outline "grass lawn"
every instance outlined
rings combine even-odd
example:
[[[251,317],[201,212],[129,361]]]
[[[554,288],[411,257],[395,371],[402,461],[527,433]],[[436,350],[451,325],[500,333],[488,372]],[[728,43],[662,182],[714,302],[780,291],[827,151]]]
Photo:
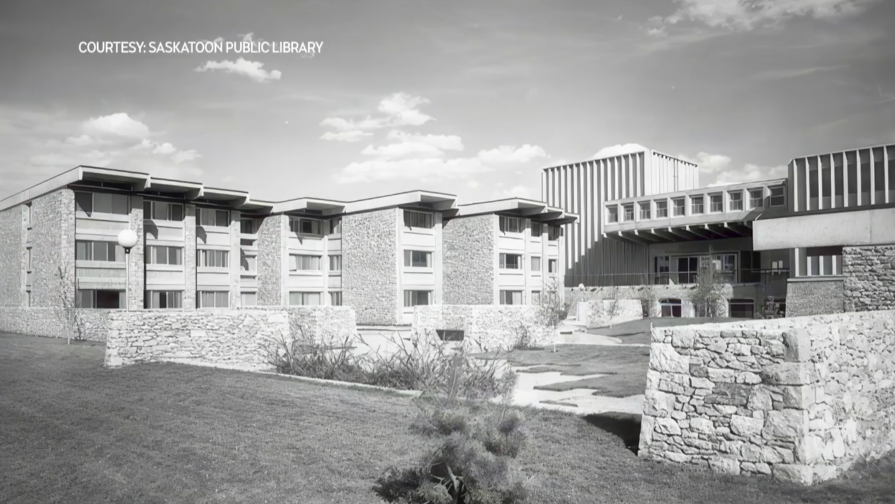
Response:
[[[410,464],[426,441],[408,430],[414,411],[409,398],[390,393],[334,387],[278,377],[171,364],[146,364],[111,370],[102,368],[103,346],[79,343],[66,346],[62,340],[0,335],[0,501],[14,503],[53,502],[92,503],[194,502],[309,503],[376,503],[371,487],[376,477],[390,464]],[[533,479],[535,503],[660,503],[893,502],[895,456],[873,465],[847,479],[806,489],[764,478],[717,476],[708,472],[639,460],[625,445],[637,432],[637,418],[606,415],[583,418],[548,411],[532,412],[527,427],[533,438],[518,460]]]
[[[637,320],[618,324],[611,327],[604,327],[588,329],[588,333],[614,337],[619,339],[625,344],[650,344],[650,322],[656,327],[667,327],[685,325],[691,325],[711,323],[719,323],[746,320],[748,319],[730,318],[660,318],[645,319]]]

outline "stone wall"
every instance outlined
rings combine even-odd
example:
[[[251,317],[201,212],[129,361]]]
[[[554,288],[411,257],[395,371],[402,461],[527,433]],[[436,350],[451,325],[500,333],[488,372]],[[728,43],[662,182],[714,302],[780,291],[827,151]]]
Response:
[[[786,317],[797,317],[841,313],[846,311],[844,285],[844,279],[837,277],[818,277],[814,278],[789,279],[787,287],[786,304]]]
[[[844,286],[844,294],[846,306],[849,311],[886,310],[895,309],[895,245],[859,247],[843,247],[842,264],[845,277]]]
[[[529,344],[533,346],[541,346],[554,343],[555,332],[539,322],[540,307],[524,305],[430,305],[414,307],[413,331],[431,331],[437,329],[447,329],[464,330],[464,338],[471,340],[488,349],[510,348],[524,336],[528,338]]]
[[[0,212],[0,306],[24,306],[23,280],[24,272],[23,267],[25,260],[23,256],[25,252],[23,232],[23,206],[19,205]]]
[[[653,329],[639,452],[644,458],[706,466],[717,472],[763,474],[807,484],[836,477],[859,460],[878,458],[895,447],[895,311],[881,311]]]
[[[342,222],[342,260],[343,304],[355,308],[358,324],[396,325],[402,322],[398,319],[398,263],[399,255],[397,243],[398,233],[397,208],[343,216]]]
[[[282,306],[278,307],[248,307],[244,310],[273,310],[286,311],[295,330],[295,323],[309,336],[318,341],[324,342],[343,341],[348,336],[354,337],[357,333],[355,309],[347,306]]]
[[[495,261],[495,238],[496,216],[488,215],[452,219],[445,222],[443,233],[444,265],[443,299],[446,305],[489,305],[495,303],[495,284],[496,280]]]
[[[32,210],[31,222],[33,227],[30,232],[32,248],[31,299],[31,307],[53,307],[62,305],[61,292],[68,292],[72,297],[69,302],[74,304],[75,261],[75,213],[74,192],[69,189],[61,189],[32,200]],[[71,288],[64,289],[63,284]]]
[[[278,306],[288,301],[284,297],[284,281],[286,253],[286,233],[288,229],[288,215],[274,215],[263,218],[258,233],[257,280],[258,284],[257,295],[257,305],[267,305]]]
[[[0,307],[0,332],[6,332],[37,336],[65,338],[69,337],[60,309],[47,307]],[[107,320],[110,310],[92,309],[78,309],[77,312],[81,327],[81,339],[93,341],[105,341],[107,336]]]
[[[579,302],[577,307],[578,321],[584,324],[588,328],[601,327],[635,320],[639,320],[643,318],[643,306],[641,300],[622,299],[617,300],[616,314],[612,314],[612,300],[596,300]]]

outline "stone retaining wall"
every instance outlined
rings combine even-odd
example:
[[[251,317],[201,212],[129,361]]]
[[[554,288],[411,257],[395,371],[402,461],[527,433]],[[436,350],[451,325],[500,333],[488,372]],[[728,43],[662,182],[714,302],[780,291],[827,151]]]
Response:
[[[46,307],[0,307],[0,332],[6,332],[37,336],[65,338],[69,337],[59,309]],[[81,329],[81,339],[93,341],[105,341],[107,334],[107,317],[111,310],[89,309],[77,309],[77,316],[80,321]]]
[[[531,346],[542,346],[554,343],[555,332],[540,322],[540,307],[528,305],[429,305],[415,307],[412,328],[414,332],[441,329],[464,330],[464,337],[476,342],[486,349],[511,348],[524,336]]]
[[[588,328],[601,327],[635,320],[639,320],[643,318],[643,308],[641,300],[621,299],[617,301],[616,313],[611,315],[613,300],[599,300],[587,301],[578,303],[578,321],[584,324]]]
[[[895,447],[895,310],[653,329],[639,453],[644,458],[707,466],[718,472],[765,474],[806,484],[836,477],[859,460],[878,458]]]

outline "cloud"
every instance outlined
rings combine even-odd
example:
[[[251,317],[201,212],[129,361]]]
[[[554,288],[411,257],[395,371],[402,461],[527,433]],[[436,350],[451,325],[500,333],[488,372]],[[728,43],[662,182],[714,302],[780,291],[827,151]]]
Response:
[[[511,146],[503,146],[493,149],[480,151],[478,156],[483,162],[493,164],[516,163],[527,163],[535,160],[544,159],[548,157],[545,151],[539,146],[526,144],[518,148]]]
[[[694,158],[686,155],[678,155],[680,159],[696,163],[699,167],[700,181],[708,186],[713,186],[786,177],[787,173],[787,165],[767,166],[748,164],[738,168],[732,166],[732,158],[724,155],[699,152]]]
[[[350,142],[356,142],[367,136],[373,135],[372,133],[356,130],[349,130],[351,131],[325,132],[321,137],[322,139],[327,140]]]
[[[433,146],[443,150],[453,150],[462,151],[464,148],[461,137],[454,135],[435,135],[429,134],[425,135],[413,134],[408,133],[398,130],[391,130],[386,138],[408,142],[421,143]]]
[[[687,21],[730,31],[747,31],[761,26],[776,25],[793,18],[804,17],[819,19],[832,19],[859,14],[875,3],[882,0],[675,0],[680,5],[675,12],[664,18],[656,16],[650,19],[647,31],[652,35],[665,35],[669,26]]]
[[[534,196],[535,191],[527,186],[517,185],[512,187],[504,189],[503,188],[499,188],[494,191],[494,195],[495,199],[519,198],[539,200],[540,198]]]
[[[388,144],[378,147],[374,147],[370,144],[360,153],[368,156],[378,156],[387,158],[402,157],[410,155],[424,155],[436,157],[444,154],[442,150],[429,144],[416,142],[401,142],[399,143]]]
[[[150,132],[149,128],[141,122],[132,118],[126,113],[115,113],[106,116],[94,117],[86,121],[82,125],[82,129],[85,134],[71,142],[77,145],[85,145],[91,143],[87,135],[103,137],[112,136],[130,138],[142,138],[148,136]]]
[[[324,119],[319,125],[340,131],[372,130],[387,127],[419,126],[431,121],[432,117],[420,111],[419,106],[430,103],[428,99],[401,92],[399,92],[382,99],[377,108],[385,116],[375,117],[368,116],[360,120],[331,117]]]
[[[752,77],[756,80],[777,80],[793,78],[809,75],[821,72],[826,72],[845,68],[845,65],[837,65],[835,66],[824,66],[801,68],[786,68],[763,71],[758,73]]]
[[[478,181],[474,180],[470,180],[467,182],[467,186],[470,188],[474,189],[476,188],[480,185]]]
[[[273,70],[269,72],[263,69],[264,64],[260,62],[249,61],[243,58],[240,58],[235,61],[224,60],[219,62],[213,61],[208,61],[203,65],[194,70],[200,72],[219,70],[228,73],[233,73],[239,75],[243,75],[262,83],[280,79],[282,74],[279,70]]]
[[[633,143],[629,143],[627,144],[618,144],[600,149],[593,157],[594,159],[598,159],[645,151],[649,149],[639,144]]]

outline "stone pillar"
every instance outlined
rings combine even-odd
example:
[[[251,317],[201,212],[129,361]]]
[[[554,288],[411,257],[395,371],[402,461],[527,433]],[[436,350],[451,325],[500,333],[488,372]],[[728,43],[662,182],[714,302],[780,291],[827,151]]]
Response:
[[[263,219],[258,231],[257,282],[257,305],[276,306],[284,304],[283,294],[285,287],[284,271],[288,271],[286,252],[288,223],[288,216],[280,214],[268,216]]]
[[[185,288],[183,294],[182,305],[184,310],[195,310],[197,305],[196,299],[197,291],[197,262],[196,209],[195,205],[185,205],[184,224],[184,251],[183,256],[185,280]]]
[[[230,244],[230,254],[229,268],[230,272],[229,279],[230,286],[229,291],[229,308],[239,308],[241,305],[240,282],[241,261],[240,232],[240,226],[241,212],[232,210],[230,212],[231,219],[229,228]]]
[[[141,310],[144,306],[145,264],[144,254],[145,244],[145,235],[143,223],[143,198],[139,196],[131,196],[130,223],[130,229],[134,231],[138,238],[136,245],[132,248],[129,255],[126,259],[130,277],[129,282],[129,290],[126,294],[130,310]],[[74,243],[71,243],[71,253],[74,254]],[[74,204],[72,201],[72,209]]]

